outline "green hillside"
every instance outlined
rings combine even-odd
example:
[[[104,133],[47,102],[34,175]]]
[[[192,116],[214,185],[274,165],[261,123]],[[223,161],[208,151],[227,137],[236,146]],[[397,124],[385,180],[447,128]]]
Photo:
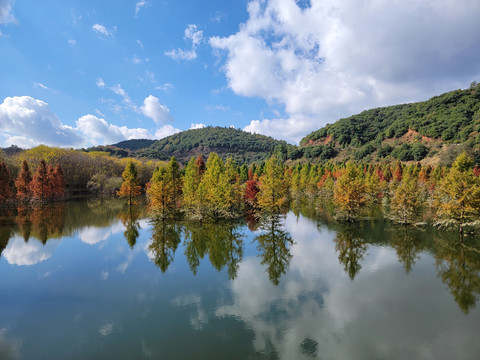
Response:
[[[446,144],[463,144],[473,148],[480,143],[480,84],[473,82],[469,89],[449,92],[422,102],[385,107],[368,110],[356,115],[341,119],[334,123],[311,133],[301,140],[300,144],[304,152],[317,153],[325,150],[325,147],[333,148],[339,156],[346,152],[358,160],[370,155],[379,158],[390,156],[404,161],[413,160],[420,160],[428,156],[433,156],[442,147]]]
[[[198,156],[200,153],[207,157],[210,152],[216,152],[224,159],[230,156],[234,158],[237,163],[248,163],[256,161],[264,161],[277,145],[287,146],[287,142],[278,140],[262,135],[249,133],[238,129],[218,127],[206,127],[201,129],[195,129],[184,131],[154,142],[150,147],[137,151],[138,156],[150,158],[159,158],[163,160],[169,159],[172,155],[182,162],[186,162],[193,156]]]
[[[126,140],[112,145],[110,146],[122,149],[134,151],[146,148],[152,145],[155,141],[156,140],[146,139],[134,139],[130,140]]]
[[[138,139],[122,141],[116,144],[104,146],[97,146],[85,150],[88,151],[99,151],[108,152],[111,156],[122,157],[131,156],[135,157],[162,160],[167,160],[174,156],[182,163],[186,163],[193,156],[203,155],[207,157],[210,152],[216,152],[224,160],[231,155],[238,164],[257,162],[265,160],[276,148],[283,149],[290,154],[298,151],[296,146],[289,145],[285,141],[277,140],[267,136],[249,133],[238,129],[219,127],[207,127],[200,129],[194,129],[181,132],[159,140]]]

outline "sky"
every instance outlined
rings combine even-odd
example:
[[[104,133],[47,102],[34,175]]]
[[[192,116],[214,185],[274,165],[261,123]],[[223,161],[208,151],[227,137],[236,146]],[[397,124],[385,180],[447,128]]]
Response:
[[[424,100],[447,91],[468,87],[471,82],[480,80],[480,0],[204,0],[104,0],[100,1],[80,0],[45,1],[29,0],[0,0],[0,147],[15,145],[26,148],[41,144],[77,148],[116,143],[127,139],[144,138],[159,139],[180,131],[207,126],[233,127],[282,139],[294,144],[307,134],[339,119],[370,108]]]

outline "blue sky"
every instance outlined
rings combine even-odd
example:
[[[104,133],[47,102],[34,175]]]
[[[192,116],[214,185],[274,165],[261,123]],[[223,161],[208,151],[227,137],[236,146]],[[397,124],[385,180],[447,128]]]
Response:
[[[46,1],[0,0],[0,146],[16,145],[30,147],[39,144],[74,147],[108,144],[131,138],[160,138],[181,130],[205,126],[232,126],[296,143],[306,134],[338,119],[372,107],[422,100],[446,91],[466,87],[474,80],[480,81],[480,0],[394,0],[336,1],[332,0],[172,1],[139,0],[109,1]]]

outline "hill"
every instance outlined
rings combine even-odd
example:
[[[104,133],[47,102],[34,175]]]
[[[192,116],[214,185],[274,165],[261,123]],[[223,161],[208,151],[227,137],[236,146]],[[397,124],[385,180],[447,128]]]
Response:
[[[219,127],[206,127],[199,129],[192,129],[175,134],[159,140],[138,139],[123,141],[116,144],[105,146],[99,146],[87,149],[86,151],[102,151],[118,157],[131,156],[150,159],[167,160],[174,156],[182,163],[188,162],[192,156],[197,156],[201,154],[207,157],[210,152],[216,152],[222,158],[233,157],[237,164],[260,162],[264,160],[278,147],[285,149],[295,149],[296,147],[288,144],[284,141],[278,140],[262,135],[249,133],[238,129]]]
[[[418,160],[437,155],[445,149],[450,149],[459,144],[464,147],[477,148],[480,144],[480,84],[473,82],[469,89],[452,91],[432,98],[427,101],[372,109],[337,121],[309,134],[301,140],[300,144],[303,154],[308,158],[316,158],[318,153],[323,154],[326,149],[337,159],[345,159],[351,157],[360,160],[364,158],[377,159],[389,156],[403,161]]]

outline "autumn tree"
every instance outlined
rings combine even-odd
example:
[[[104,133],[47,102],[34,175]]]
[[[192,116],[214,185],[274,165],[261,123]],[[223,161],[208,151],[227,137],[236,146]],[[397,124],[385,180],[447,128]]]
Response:
[[[243,207],[242,194],[243,192],[241,187],[240,178],[236,165],[233,159],[229,157],[224,164],[223,171],[220,175],[217,191],[219,195],[218,200],[219,202],[218,207],[219,215],[223,218],[233,218],[239,216]]]
[[[245,186],[244,195],[244,201],[247,206],[248,207],[252,209],[256,209],[258,205],[258,202],[257,195],[259,191],[258,180],[258,178],[255,174],[255,176],[247,181]]]
[[[42,159],[39,164],[33,177],[31,184],[31,189],[33,197],[43,200],[47,198],[48,194],[48,168],[46,162]]]
[[[284,166],[274,154],[273,156],[269,158],[265,164],[264,172],[259,181],[259,193],[257,194],[258,204],[262,212],[263,212],[267,215],[272,215],[281,212],[282,208],[286,205],[288,188],[284,178]]]
[[[10,199],[14,196],[13,188],[12,184],[12,180],[10,172],[7,166],[4,162],[0,162],[0,200],[3,201]]]
[[[219,186],[224,169],[224,165],[217,153],[211,152],[207,160],[206,169],[201,181],[201,185],[205,193],[205,203],[206,209],[210,216],[214,218],[220,218],[222,197],[222,192]]]
[[[122,174],[122,177],[124,181],[120,189],[116,194],[121,197],[125,197],[128,199],[128,203],[130,206],[133,202],[133,198],[141,194],[141,187],[138,183],[137,179],[138,175],[137,170],[133,161],[128,161],[128,162]]]
[[[463,234],[465,225],[479,219],[480,211],[480,179],[474,174],[473,170],[474,160],[464,152],[458,156],[447,175],[440,183],[437,189],[435,203],[439,219],[438,225],[445,226],[453,226],[457,227],[460,233]]]
[[[353,221],[358,215],[360,210],[365,206],[367,202],[365,181],[361,173],[355,164],[351,162],[348,162],[344,171],[337,181],[334,188],[334,203],[338,210],[338,213],[344,217],[348,221]]]
[[[179,205],[179,197],[181,193],[181,182],[178,163],[173,156],[169,163],[165,166],[159,167],[154,173],[150,182],[150,186],[147,192],[150,210],[154,213],[156,217],[163,219],[175,215]]]
[[[53,187],[53,193],[52,195],[57,198],[62,198],[65,194],[65,179],[62,166],[58,162],[55,168],[54,168],[51,181],[52,181]]]
[[[205,164],[201,156],[196,159],[193,156],[185,168],[185,174],[183,178],[183,185],[182,189],[183,197],[183,208],[187,215],[189,217],[193,219],[203,219],[205,215],[205,205],[206,201],[205,196],[205,188],[202,183],[202,179],[205,168]]]
[[[407,173],[403,177],[400,183],[393,193],[390,204],[391,213],[391,217],[393,220],[402,224],[409,224],[415,221],[421,213],[422,208],[424,201],[424,195],[419,190],[417,175],[411,173]]]
[[[23,160],[21,169],[19,174],[16,180],[15,179],[15,184],[17,191],[17,196],[21,199],[25,199],[31,196],[30,184],[32,180],[32,178],[30,170],[28,164],[26,160]]]

